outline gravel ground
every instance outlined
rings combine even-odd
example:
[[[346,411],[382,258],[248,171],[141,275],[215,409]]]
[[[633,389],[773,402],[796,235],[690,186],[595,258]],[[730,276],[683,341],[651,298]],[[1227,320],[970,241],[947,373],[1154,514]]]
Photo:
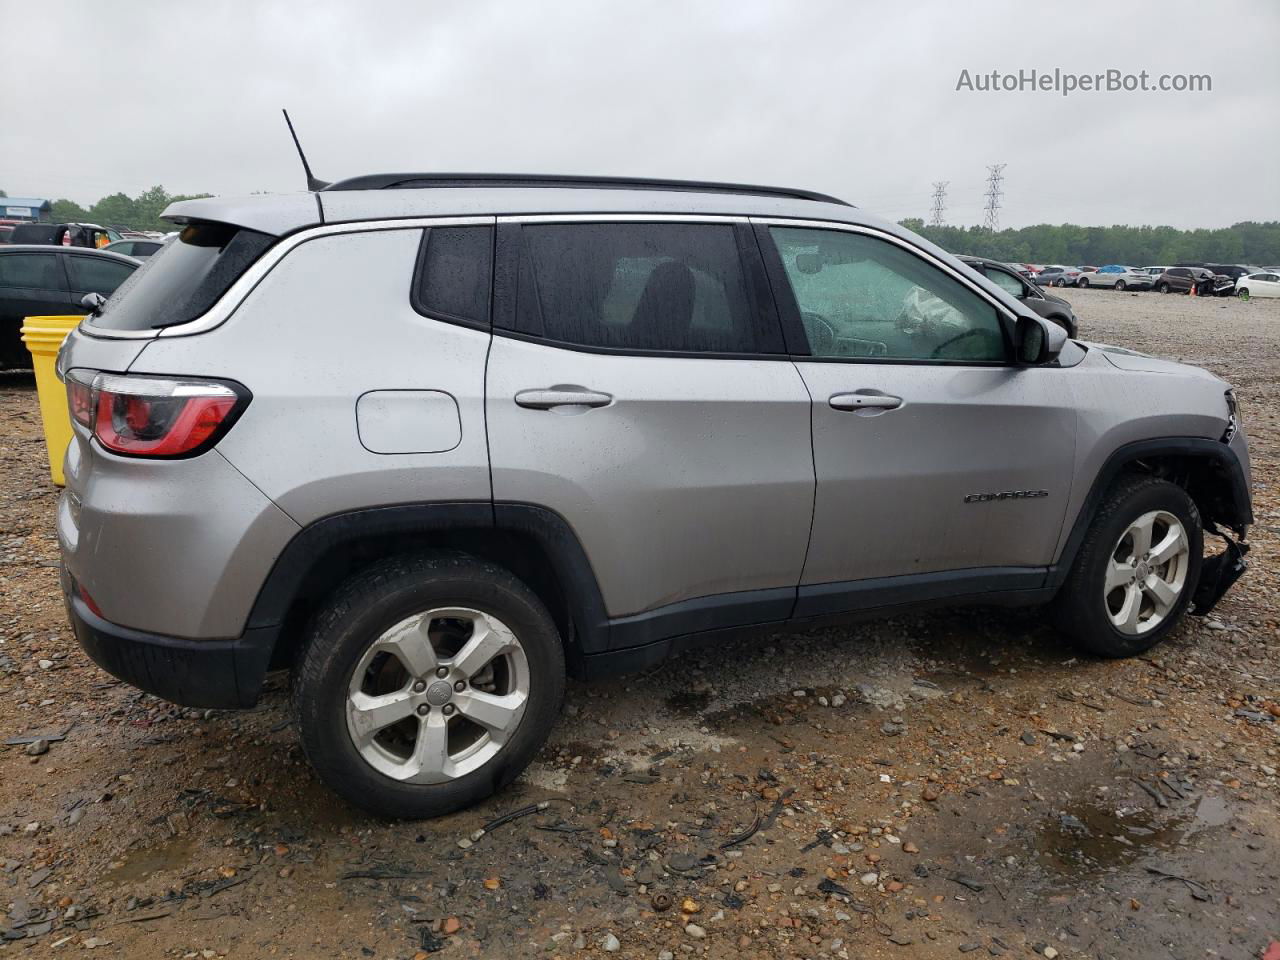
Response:
[[[546,752],[517,785],[477,809],[432,822],[387,824],[353,813],[319,786],[302,759],[281,677],[250,713],[179,709],[112,680],[81,653],[66,627],[57,585],[53,509],[30,376],[0,377],[0,739],[46,735],[47,744],[0,746],[0,955],[60,955],[88,948],[105,957],[413,957],[544,956],[850,958],[960,956],[1256,959],[1280,931],[1278,543],[1280,303],[1070,290],[1085,336],[1207,366],[1237,385],[1254,450],[1253,568],[1207,621],[1193,620],[1149,656],[1111,663],[1076,656],[1033,611],[952,611],[784,636],[745,636],[617,682],[570,686],[566,714]],[[548,805],[471,843],[467,836],[491,818],[542,800]]]

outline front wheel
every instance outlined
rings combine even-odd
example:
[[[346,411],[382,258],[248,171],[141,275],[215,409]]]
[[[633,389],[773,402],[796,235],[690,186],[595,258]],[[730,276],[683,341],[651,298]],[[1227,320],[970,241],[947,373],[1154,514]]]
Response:
[[[1242,288],[1236,293],[1240,300],[1244,301],[1248,301],[1250,296],[1249,292],[1247,288]]]
[[[1066,286],[1066,280],[1063,278],[1059,278],[1055,280],[1053,285],[1060,288]]]
[[[1085,277],[1081,276],[1077,281],[1077,286],[1081,288],[1085,288],[1089,287],[1089,280]]]
[[[1143,476],[1124,480],[1109,492],[1092,522],[1057,601],[1058,625],[1077,645],[1094,654],[1111,658],[1132,656],[1150,649],[1172,631],[1185,613],[1199,578],[1204,537],[1197,506],[1180,486],[1158,478]]]
[[[1126,285],[1125,281],[1121,280],[1115,284],[1115,290],[1119,291],[1123,291],[1126,289]]]
[[[1170,291],[1170,284],[1166,282],[1162,282],[1158,284],[1157,290],[1162,294],[1168,294]]]
[[[565,685],[564,655],[556,627],[537,595],[507,571],[488,563],[456,556],[422,556],[384,560],[347,582],[316,618],[294,676],[294,696],[303,748],[322,781],[353,804],[382,817],[428,818],[455,811],[485,798],[515,779],[540,749],[558,717]]]

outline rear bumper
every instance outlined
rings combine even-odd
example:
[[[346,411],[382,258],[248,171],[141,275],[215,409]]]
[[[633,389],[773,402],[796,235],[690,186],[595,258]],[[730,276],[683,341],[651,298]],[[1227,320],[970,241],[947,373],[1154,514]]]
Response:
[[[189,640],[143,632],[112,624],[94,613],[77,591],[73,579],[64,566],[61,577],[68,614],[78,642],[94,662],[114,676],[149,693],[183,706],[213,708],[250,708],[258,701],[278,629],[274,627],[247,630],[241,637],[228,640]]]

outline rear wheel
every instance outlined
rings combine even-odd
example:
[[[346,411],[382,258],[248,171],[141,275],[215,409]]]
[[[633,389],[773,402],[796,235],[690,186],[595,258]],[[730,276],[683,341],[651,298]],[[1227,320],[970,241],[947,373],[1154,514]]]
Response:
[[[1162,282],[1158,284],[1157,290],[1162,294],[1166,294],[1170,292],[1170,284],[1167,282]]]
[[[317,617],[294,677],[294,696],[304,750],[323,782],[352,803],[381,816],[420,818],[440,815],[468,806],[508,784],[524,769],[544,742],[559,713],[565,682],[564,657],[558,633],[543,604],[522,582],[500,567],[462,557],[425,556],[384,561],[347,582]]]
[[[1081,648],[1103,657],[1124,657],[1143,652],[1163,640],[1182,618],[1198,580],[1202,556],[1203,536],[1199,511],[1185,491],[1175,484],[1152,477],[1136,477],[1122,482],[1109,493],[1095,516],[1057,601],[1058,624]]]
[[[1054,286],[1059,287],[1066,287],[1066,279],[1061,277],[1054,281]]]
[[[1124,280],[1119,280],[1115,285],[1115,290],[1120,291],[1124,291],[1126,288],[1126,284]]]

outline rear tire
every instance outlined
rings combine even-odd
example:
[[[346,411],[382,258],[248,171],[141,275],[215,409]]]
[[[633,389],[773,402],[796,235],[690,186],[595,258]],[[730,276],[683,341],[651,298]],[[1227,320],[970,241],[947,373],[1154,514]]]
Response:
[[[1121,280],[1115,284],[1114,290],[1122,292],[1126,289],[1126,285],[1125,281]]]
[[[1093,519],[1067,579],[1055,601],[1057,626],[1081,649],[1101,657],[1118,658],[1143,653],[1164,639],[1180,622],[1196,588],[1202,563],[1203,533],[1197,506],[1180,486],[1157,478],[1137,475],[1120,481],[1106,496]]]
[[[381,817],[431,818],[467,807],[509,784],[533,760],[558,718],[565,686],[564,654],[557,629],[540,599],[511,573],[492,564],[458,556],[424,555],[382,561],[343,584],[316,617],[294,675],[294,700],[304,752],[324,783],[351,803]]]

